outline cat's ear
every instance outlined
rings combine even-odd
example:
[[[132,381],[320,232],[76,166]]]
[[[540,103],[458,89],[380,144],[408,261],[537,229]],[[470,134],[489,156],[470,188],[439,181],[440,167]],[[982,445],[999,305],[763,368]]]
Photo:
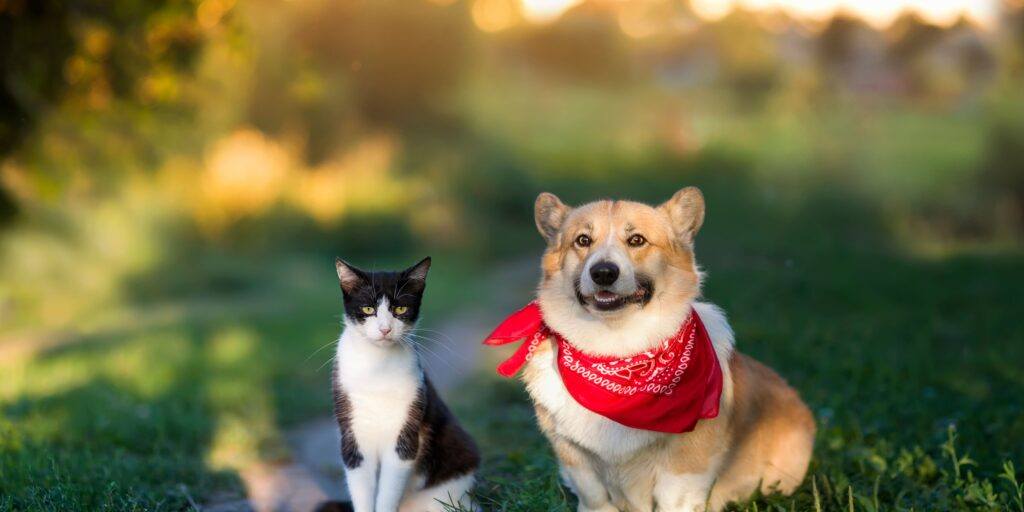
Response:
[[[346,262],[340,258],[336,258],[336,268],[340,283],[341,288],[345,293],[350,294],[359,288],[366,280],[366,276],[364,272]]]
[[[427,271],[430,270],[430,256],[427,256],[418,263],[406,269],[403,273],[409,281],[413,281],[425,284],[427,283]]]

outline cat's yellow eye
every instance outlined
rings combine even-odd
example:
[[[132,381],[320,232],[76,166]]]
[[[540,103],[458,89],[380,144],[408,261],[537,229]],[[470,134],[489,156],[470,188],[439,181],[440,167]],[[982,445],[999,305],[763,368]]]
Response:
[[[374,307],[365,306],[361,308],[362,313],[366,315],[372,315],[376,312]]]
[[[396,315],[400,315],[405,313],[408,311],[408,307],[404,306],[398,306],[394,308],[394,312]]]

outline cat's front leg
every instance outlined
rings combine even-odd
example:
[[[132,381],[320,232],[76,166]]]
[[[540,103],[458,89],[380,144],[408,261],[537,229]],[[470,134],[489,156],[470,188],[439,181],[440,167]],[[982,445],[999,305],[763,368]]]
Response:
[[[363,459],[357,467],[352,468],[346,467],[345,472],[349,495],[355,512],[375,512],[375,498],[378,488],[377,475],[378,461],[368,457]]]
[[[376,504],[376,512],[396,512],[400,506],[413,471],[415,461],[411,459],[404,459],[395,452],[383,456],[381,461]]]

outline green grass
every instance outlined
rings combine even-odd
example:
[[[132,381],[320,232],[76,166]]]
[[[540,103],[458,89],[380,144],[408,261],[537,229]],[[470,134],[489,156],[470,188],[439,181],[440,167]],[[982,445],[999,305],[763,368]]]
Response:
[[[952,251],[943,256],[917,253],[886,224],[882,211],[858,194],[810,186],[786,199],[760,193],[765,186],[737,169],[731,160],[708,159],[719,172],[688,175],[685,182],[703,185],[709,206],[706,224],[698,239],[698,259],[708,274],[704,295],[729,313],[741,350],[771,365],[798,388],[815,413],[820,427],[809,477],[794,497],[760,497],[740,510],[1019,510],[1024,450],[1024,325],[1020,321],[1018,282],[1024,282],[1024,256],[1018,247]],[[181,510],[216,497],[241,493],[239,469],[288,457],[281,433],[290,426],[329,411],[327,347],[337,333],[338,297],[327,254],[183,264],[152,272],[158,282],[136,281],[138,304],[77,336],[34,347],[0,363],[0,510]],[[487,510],[516,511],[574,510],[575,500],[559,485],[554,458],[535,426],[531,408],[519,382],[500,380],[486,370],[450,399],[486,453],[479,495]],[[487,265],[441,255],[432,271],[426,319],[436,321],[453,308],[472,302]],[[160,280],[193,283],[173,291],[173,306],[160,309]],[[631,191],[653,200],[670,179],[657,177]],[[525,219],[520,230],[501,235],[526,238],[532,227]],[[534,235],[524,257],[536,258],[540,247]],[[374,262],[381,267],[406,263],[407,258]],[[222,277],[201,277],[202,270],[219,269]],[[220,290],[216,296],[196,296],[193,290]]]

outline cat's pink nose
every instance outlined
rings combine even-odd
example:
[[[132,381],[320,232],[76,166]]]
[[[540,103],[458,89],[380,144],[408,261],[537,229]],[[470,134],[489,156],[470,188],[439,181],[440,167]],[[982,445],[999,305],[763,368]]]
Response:
[[[388,335],[391,331],[392,329],[389,327],[381,327],[380,330],[381,334],[384,336]]]

